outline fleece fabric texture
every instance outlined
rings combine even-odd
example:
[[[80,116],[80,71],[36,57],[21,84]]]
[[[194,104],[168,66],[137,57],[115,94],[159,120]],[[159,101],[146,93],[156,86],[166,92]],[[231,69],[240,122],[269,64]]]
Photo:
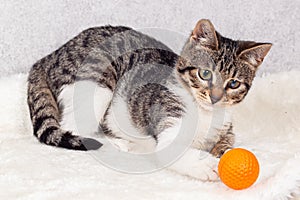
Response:
[[[36,0],[18,1],[2,0],[0,6],[0,115],[0,199],[61,199],[65,198],[76,199],[223,199],[287,199],[295,196],[299,193],[300,177],[300,127],[299,83],[300,69],[300,1],[280,0],[253,0],[249,1],[239,0],[191,0],[187,1],[173,0],[104,0],[100,1],[86,0]],[[233,39],[253,40],[263,42],[272,42],[273,46],[259,71],[253,87],[244,102],[236,108],[235,117],[236,146],[249,149],[258,157],[261,168],[260,176],[256,184],[247,190],[236,191],[226,188],[221,182],[213,183],[196,181],[165,170],[153,174],[131,175],[116,172],[101,165],[90,153],[70,151],[40,144],[33,136],[26,100],[26,75],[17,73],[26,73],[35,62],[56,49],[83,30],[89,27],[109,24],[130,26],[155,37],[170,46],[174,51],[179,52],[196,23],[200,18],[209,18],[217,30],[223,35]]]
[[[235,146],[245,148],[253,152],[258,158],[260,165],[260,175],[256,183],[248,189],[240,191],[230,189],[220,182],[202,182],[185,177],[165,169],[152,174],[134,175],[117,172],[102,165],[91,153],[74,151],[47,146],[40,143],[32,135],[32,130],[26,100],[26,74],[21,74],[0,78],[0,92],[3,97],[0,102],[0,199],[66,199],[130,199],[228,199],[232,200],[239,199],[260,199],[265,200],[288,199],[300,193],[300,126],[300,97],[298,92],[300,88],[299,71],[291,71],[256,78],[253,87],[244,102],[234,108],[235,131],[237,138]]]

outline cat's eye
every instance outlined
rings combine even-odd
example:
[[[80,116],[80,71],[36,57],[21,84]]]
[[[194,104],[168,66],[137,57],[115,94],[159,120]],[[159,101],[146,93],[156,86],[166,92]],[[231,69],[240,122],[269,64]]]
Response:
[[[206,81],[207,81],[212,79],[212,72],[209,70],[205,69],[201,69],[200,68],[199,73],[200,78]]]
[[[232,89],[236,89],[241,85],[240,81],[233,79],[228,82],[228,87]]]

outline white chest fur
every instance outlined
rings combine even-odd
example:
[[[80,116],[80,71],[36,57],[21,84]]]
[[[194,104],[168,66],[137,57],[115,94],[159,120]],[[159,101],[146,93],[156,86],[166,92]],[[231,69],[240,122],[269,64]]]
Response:
[[[230,112],[227,110],[223,108],[214,108],[210,111],[206,111],[200,108],[198,108],[198,118],[197,129],[192,146],[197,149],[199,149],[209,151],[219,139],[221,130],[227,129],[231,122]]]
[[[197,104],[191,94],[185,89],[181,87],[173,87],[173,92],[177,94],[182,100],[185,106],[186,110],[185,114],[182,120],[184,123],[181,125],[187,130],[189,137],[193,137],[192,147],[198,149],[205,150],[207,151],[211,149],[214,144],[218,141],[219,137],[220,130],[223,130],[230,125],[231,121],[231,114],[230,110],[223,107],[222,108],[217,106],[213,107],[207,107],[207,109],[202,107]]]

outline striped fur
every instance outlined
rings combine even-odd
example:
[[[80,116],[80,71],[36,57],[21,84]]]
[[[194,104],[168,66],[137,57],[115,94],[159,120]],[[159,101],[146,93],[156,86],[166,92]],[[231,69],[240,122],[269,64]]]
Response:
[[[61,113],[63,106],[57,100],[63,86],[82,80],[90,80],[96,82],[99,86],[108,88],[113,91],[118,81],[126,71],[130,70],[132,67],[141,63],[149,63],[153,62],[173,66],[176,60],[176,55],[164,45],[152,38],[130,29],[126,27],[117,27],[108,26],[104,27],[92,28],[84,31],[57,50],[34,64],[29,74],[28,83],[28,102],[35,136],[43,143],[50,145],[72,149],[80,150],[97,149],[102,145],[95,140],[73,135],[69,132],[61,129],[59,124],[61,119]]]
[[[230,106],[243,100],[249,90],[257,69],[270,48],[272,44],[241,41],[235,41],[221,36],[208,20],[200,20],[185,45],[180,56],[174,53],[162,43],[148,36],[126,27],[120,27],[106,26],[87,29],[58,49],[49,55],[43,58],[33,65],[28,78],[28,102],[35,136],[43,143],[55,146],[78,150],[87,150],[100,148],[102,144],[96,140],[75,135],[66,130],[62,130],[60,126],[63,104],[57,100],[63,86],[69,85],[81,80],[87,80],[95,82],[100,87],[104,87],[121,96],[128,105],[129,118],[134,126],[144,134],[151,135],[156,141],[160,132],[173,125],[167,118],[181,118],[185,111],[185,106],[182,99],[165,86],[171,83],[185,88],[192,96],[202,109],[210,109],[214,103],[219,106]],[[218,131],[220,135],[209,150],[213,155],[218,156],[233,145],[232,124]],[[100,125],[105,134],[113,136],[113,132],[105,115]],[[199,76],[200,69],[208,69],[213,73],[211,81],[203,81]],[[232,79],[240,80],[241,86],[237,89],[229,89],[228,85]],[[213,92],[221,88],[218,101],[212,101]],[[107,114],[113,108],[114,99],[108,109]],[[159,105],[153,115],[153,105]],[[140,74],[137,79],[136,73]]]

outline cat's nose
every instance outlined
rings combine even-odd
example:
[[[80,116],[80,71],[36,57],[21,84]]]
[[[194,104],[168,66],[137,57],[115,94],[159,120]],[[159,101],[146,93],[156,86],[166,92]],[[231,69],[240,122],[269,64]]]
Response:
[[[224,92],[224,90],[220,88],[213,88],[212,90],[211,88],[210,95],[211,103],[214,104],[221,100],[223,96]]]

